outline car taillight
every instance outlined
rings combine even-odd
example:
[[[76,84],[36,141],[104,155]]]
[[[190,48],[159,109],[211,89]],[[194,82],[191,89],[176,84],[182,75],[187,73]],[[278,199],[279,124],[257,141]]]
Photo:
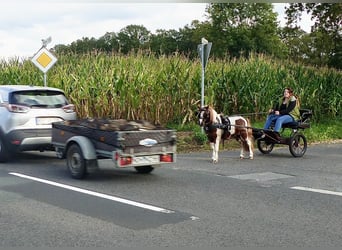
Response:
[[[75,112],[75,106],[73,104],[69,104],[64,106],[61,108],[65,111],[64,112],[68,113],[72,113]]]
[[[12,139],[11,144],[16,145],[20,145],[21,143],[21,141],[19,140],[13,140]]]
[[[9,111],[15,113],[25,113],[29,111],[30,109],[29,107],[15,104],[9,104],[6,106]]]

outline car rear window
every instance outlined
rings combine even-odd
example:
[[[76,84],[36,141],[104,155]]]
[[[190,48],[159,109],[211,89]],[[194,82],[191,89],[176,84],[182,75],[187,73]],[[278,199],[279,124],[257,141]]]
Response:
[[[9,99],[9,103],[11,104],[15,104],[28,106],[33,107],[56,108],[64,106],[68,104],[68,101],[63,93],[58,91],[40,90],[31,91],[33,90],[29,91],[21,91],[13,92],[11,95]]]

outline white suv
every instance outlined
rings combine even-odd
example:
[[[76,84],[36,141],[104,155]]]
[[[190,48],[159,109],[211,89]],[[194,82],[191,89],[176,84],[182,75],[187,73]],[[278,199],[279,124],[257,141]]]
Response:
[[[0,162],[5,162],[9,159],[11,154],[15,152],[37,150],[41,151],[48,150],[54,150],[51,144],[51,140],[52,122],[56,122],[66,120],[73,120],[77,119],[74,105],[69,103],[63,91],[57,88],[22,85],[0,85]]]

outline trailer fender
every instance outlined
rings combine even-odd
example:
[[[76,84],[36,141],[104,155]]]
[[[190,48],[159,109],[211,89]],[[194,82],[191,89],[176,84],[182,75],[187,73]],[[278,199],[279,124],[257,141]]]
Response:
[[[75,143],[78,144],[82,151],[83,155],[83,157],[87,160],[93,160],[97,159],[96,151],[94,146],[92,142],[87,137],[81,136],[74,136],[70,138],[69,139],[67,142],[67,149],[71,144]]]

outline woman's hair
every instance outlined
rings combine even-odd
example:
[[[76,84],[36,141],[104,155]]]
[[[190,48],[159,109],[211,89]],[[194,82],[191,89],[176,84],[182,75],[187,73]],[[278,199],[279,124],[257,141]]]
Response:
[[[293,93],[293,89],[289,87],[287,87],[284,89],[289,91],[288,92],[292,95]]]
[[[296,99],[296,106],[300,107],[300,101],[299,96],[298,96],[293,93],[293,89],[289,87],[286,87],[285,90],[289,90],[287,91],[291,94],[290,95],[295,97]]]

